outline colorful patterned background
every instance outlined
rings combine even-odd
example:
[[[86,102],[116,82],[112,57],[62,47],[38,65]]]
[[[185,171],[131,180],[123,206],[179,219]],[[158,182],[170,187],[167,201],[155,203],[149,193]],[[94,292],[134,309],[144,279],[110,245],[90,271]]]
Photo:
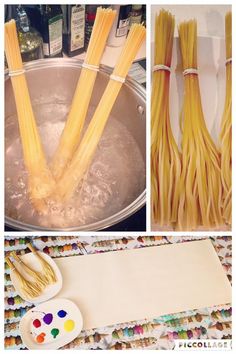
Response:
[[[174,339],[231,339],[231,305],[226,303],[221,306],[199,309],[175,314],[171,314],[152,319],[131,322],[82,332],[75,340],[61,349],[174,349]],[[14,250],[19,254],[27,253],[26,244],[33,241],[34,246],[54,258],[76,255],[81,255],[145,247],[204,239],[210,237],[178,236],[148,236],[114,237],[94,236],[90,237],[66,236],[37,236],[29,237],[5,236],[5,251],[6,255]],[[19,329],[19,322],[23,315],[33,306],[22,299],[15,291],[10,279],[8,267],[5,263],[5,349],[24,349],[25,347],[21,340]],[[231,283],[232,248],[231,237],[227,236],[210,238],[228,277]]]

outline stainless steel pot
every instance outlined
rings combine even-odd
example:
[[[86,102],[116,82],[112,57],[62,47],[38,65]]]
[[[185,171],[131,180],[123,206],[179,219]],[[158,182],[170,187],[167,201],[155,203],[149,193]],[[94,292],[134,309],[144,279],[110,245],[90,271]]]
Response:
[[[39,103],[43,105],[45,109],[51,104],[55,97],[58,102],[69,105],[72,99],[73,95],[80,72],[82,62],[74,59],[50,59],[34,61],[25,65],[26,75],[31,97],[32,104],[34,111]],[[110,115],[123,125],[132,136],[136,142],[145,164],[146,147],[145,90],[140,85],[128,77],[126,82],[123,86]],[[134,213],[145,204],[145,176],[136,176],[143,180],[140,183],[142,189],[137,191],[137,196],[121,209],[101,220],[82,225],[74,225],[71,227],[48,227],[32,222],[25,222],[23,214],[19,220],[13,213],[9,212],[9,200],[5,198],[5,219],[6,225],[12,228],[20,230],[65,230],[72,231],[81,230],[85,231],[100,230],[106,228],[127,218]],[[6,162],[6,184],[11,175],[15,174],[13,167],[11,169],[15,155],[19,154],[19,151],[12,151],[8,152],[8,148],[14,140],[19,138],[18,123],[16,117],[16,108],[10,80],[6,72],[5,89],[5,114]],[[111,69],[103,66],[100,71],[97,78],[91,101],[91,106],[94,110],[99,101],[108,81]],[[44,136],[44,143],[46,150],[50,140],[50,136]],[[38,118],[36,113],[36,118],[38,126],[45,122],[45,118]],[[51,117],[46,119],[57,119],[51,111]]]

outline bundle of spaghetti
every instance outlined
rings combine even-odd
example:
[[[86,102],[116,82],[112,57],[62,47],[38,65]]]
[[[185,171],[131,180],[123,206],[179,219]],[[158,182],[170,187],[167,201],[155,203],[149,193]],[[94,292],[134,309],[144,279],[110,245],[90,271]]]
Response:
[[[5,24],[5,51],[7,60],[16,104],[18,120],[23,151],[24,161],[29,176],[28,179],[28,188],[30,197],[33,204],[37,210],[42,211],[44,210],[46,206],[44,200],[51,192],[55,185],[55,183],[47,164],[37,127],[31,104],[29,92],[24,72],[19,46],[15,21],[12,20]]]
[[[182,59],[184,73],[184,97],[182,113],[183,134],[182,137],[182,170],[180,180],[180,193],[177,228],[190,230],[200,226],[208,229],[212,227],[218,227],[222,224],[221,205],[222,188],[220,172],[220,155],[207,129],[204,118],[201,101],[199,82],[197,68],[197,24],[195,20],[190,21],[179,24],[179,34]]]
[[[8,256],[5,260],[12,272],[14,272],[15,275],[20,285],[22,293],[29,299],[34,298],[40,295],[42,291],[42,289],[40,285],[35,282],[27,280],[15,267]]]
[[[58,181],[56,192],[61,200],[69,198],[84,176],[91,162],[111,111],[127,74],[136,55],[145,37],[146,30],[144,26],[140,24],[133,24],[131,28],[117,63],[115,67],[105,90],[86,131],[77,150],[59,182]]]
[[[220,139],[221,141],[221,176],[223,188],[223,195],[222,197],[223,203],[222,207],[223,211],[223,217],[226,223],[231,224],[232,208],[232,188],[231,184],[232,174],[232,13],[230,12],[226,14],[225,21],[225,34],[226,56],[226,92],[224,108],[221,125]]]
[[[170,122],[169,108],[170,71],[172,52],[174,31],[175,21],[173,16],[167,11],[161,10],[159,15],[156,17],[155,30],[155,39],[154,66],[152,90],[151,123],[151,174],[152,220],[162,226],[177,222],[178,198],[178,182],[181,171],[181,160],[179,151],[173,135]]]
[[[56,274],[51,266],[37,250],[29,243],[27,246],[39,261],[42,267],[42,276],[44,280],[47,285],[55,283],[57,280]]]
[[[89,44],[85,59],[77,85],[68,117],[64,129],[60,138],[59,144],[52,161],[52,173],[57,181],[61,176],[65,167],[71,159],[76,148],[77,148],[87,112],[93,89],[99,66],[109,33],[117,11],[107,8],[105,9],[100,7],[97,10],[96,16]]]
[[[41,288],[45,288],[46,284],[47,286],[47,281],[45,280],[43,275],[42,274],[42,273],[36,271],[30,268],[22,259],[22,258],[17,255],[15,251],[14,251],[12,252],[11,253],[12,258],[13,257],[16,262],[18,262],[26,274],[27,273]]]

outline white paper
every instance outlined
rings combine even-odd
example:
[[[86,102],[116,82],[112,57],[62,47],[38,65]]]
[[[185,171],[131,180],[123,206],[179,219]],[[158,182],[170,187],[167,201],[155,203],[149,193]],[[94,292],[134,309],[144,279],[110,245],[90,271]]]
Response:
[[[229,303],[231,302],[231,287],[229,282],[210,240],[195,241],[133,250],[125,250],[85,256],[75,256],[57,259],[56,261],[61,271],[63,279],[63,287],[57,298],[67,298],[75,302],[81,310],[84,322],[84,329],[96,328],[131,321],[157,317],[162,315],[211,306]]]

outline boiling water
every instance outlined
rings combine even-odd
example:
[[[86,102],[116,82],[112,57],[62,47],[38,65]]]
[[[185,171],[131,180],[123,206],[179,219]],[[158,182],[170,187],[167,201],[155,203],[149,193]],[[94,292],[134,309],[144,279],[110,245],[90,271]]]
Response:
[[[81,185],[76,190],[72,199],[65,205],[51,207],[47,215],[39,215],[33,208],[29,201],[27,191],[27,173],[24,166],[20,139],[18,134],[12,139],[11,128],[17,119],[15,115],[7,118],[6,126],[7,136],[11,136],[11,143],[6,139],[6,183],[5,194],[6,215],[28,224],[52,228],[64,228],[89,224],[106,218],[122,210],[138,197],[145,188],[145,164],[137,143],[125,126],[113,117],[109,119],[89,170]],[[64,124],[65,117],[68,112],[68,106],[63,103],[45,104],[34,105],[34,111],[38,121],[43,144],[49,161],[57,146]],[[87,115],[91,117],[94,108],[92,107]],[[55,119],[51,120],[52,115]]]

